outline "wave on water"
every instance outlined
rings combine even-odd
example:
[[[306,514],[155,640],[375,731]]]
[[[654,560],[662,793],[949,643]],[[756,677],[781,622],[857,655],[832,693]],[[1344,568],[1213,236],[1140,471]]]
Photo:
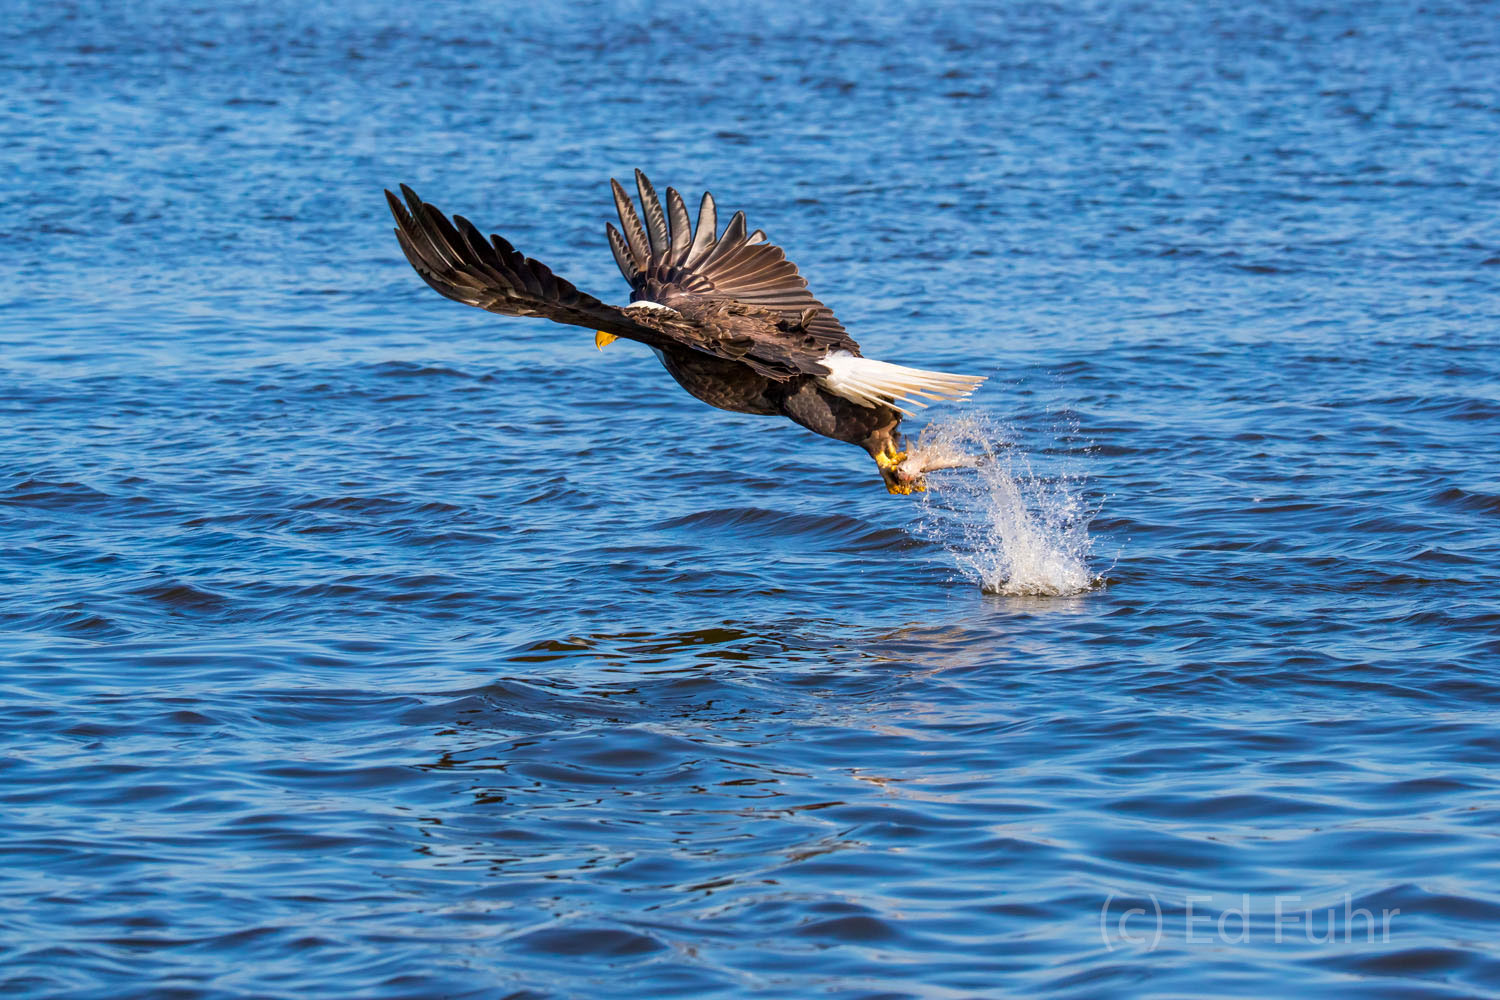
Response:
[[[937,471],[930,473],[918,532],[945,545],[960,572],[988,593],[1018,596],[1063,596],[1081,593],[1099,586],[1103,579],[1089,567],[1093,541],[1087,528],[1098,509],[1085,499],[1085,479],[1077,474],[1044,475],[1033,469],[1031,456],[1013,440],[1007,429],[982,415],[974,414],[924,427],[907,460]]]

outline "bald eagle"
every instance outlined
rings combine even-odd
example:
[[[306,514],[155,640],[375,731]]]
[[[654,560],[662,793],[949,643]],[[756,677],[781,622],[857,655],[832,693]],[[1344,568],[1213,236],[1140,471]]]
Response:
[[[875,460],[886,488],[894,495],[925,491],[925,467],[908,453],[897,427],[921,399],[965,399],[985,378],[922,370],[866,358],[830,309],[812,296],[794,264],[759,229],[749,232],[743,213],[737,212],[720,233],[713,196],[703,194],[695,229],[679,192],[667,187],[665,209],[645,174],[635,171],[641,214],[618,181],[610,180],[621,227],[605,226],[617,265],[632,288],[629,305],[617,308],[583,292],[496,234],[487,239],[463,216],[448,217],[401,184],[406,204],[386,190],[400,246],[417,273],[441,295],[503,315],[538,317],[595,330],[599,349],[620,337],[652,347],[672,377],[693,396],[715,407],[743,413],[783,416],[819,434],[860,446]]]

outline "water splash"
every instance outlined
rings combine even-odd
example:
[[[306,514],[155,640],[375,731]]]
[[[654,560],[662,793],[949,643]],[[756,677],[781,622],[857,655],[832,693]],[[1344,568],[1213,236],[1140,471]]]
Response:
[[[1103,580],[1088,567],[1093,544],[1087,528],[1097,510],[1084,497],[1084,479],[1076,474],[1042,475],[1033,469],[1031,458],[1004,428],[982,415],[970,415],[925,427],[907,459],[927,469],[968,466],[929,474],[920,533],[945,545],[962,574],[978,583],[984,592],[1008,595],[1056,596],[1077,594],[1098,586]]]

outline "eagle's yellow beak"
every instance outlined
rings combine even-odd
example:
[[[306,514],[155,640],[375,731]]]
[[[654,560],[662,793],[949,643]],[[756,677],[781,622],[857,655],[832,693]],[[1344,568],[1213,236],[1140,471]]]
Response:
[[[596,332],[595,341],[596,348],[601,351],[608,345],[618,339],[616,335],[601,330]]]

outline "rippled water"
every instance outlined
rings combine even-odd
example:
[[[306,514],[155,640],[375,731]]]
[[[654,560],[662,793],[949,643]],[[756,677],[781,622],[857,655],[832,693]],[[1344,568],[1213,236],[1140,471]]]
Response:
[[[885,4],[827,14],[782,3],[708,12],[674,4],[523,8],[274,3],[12,5],[0,29],[2,323],[0,327],[0,992],[9,997],[995,996],[1469,996],[1499,992],[1500,432],[1500,23],[1489,6],[1093,3],[924,10]],[[929,500],[887,496],[862,453],[780,422],[711,411],[683,394],[643,349],[594,350],[588,332],[490,316],[439,300],[401,259],[379,191],[403,180],[609,298],[625,297],[603,238],[608,178],[637,166],[693,195],[706,186],[785,246],[874,357],[992,377],[971,408],[929,412],[995,451],[985,469],[945,473]]]

